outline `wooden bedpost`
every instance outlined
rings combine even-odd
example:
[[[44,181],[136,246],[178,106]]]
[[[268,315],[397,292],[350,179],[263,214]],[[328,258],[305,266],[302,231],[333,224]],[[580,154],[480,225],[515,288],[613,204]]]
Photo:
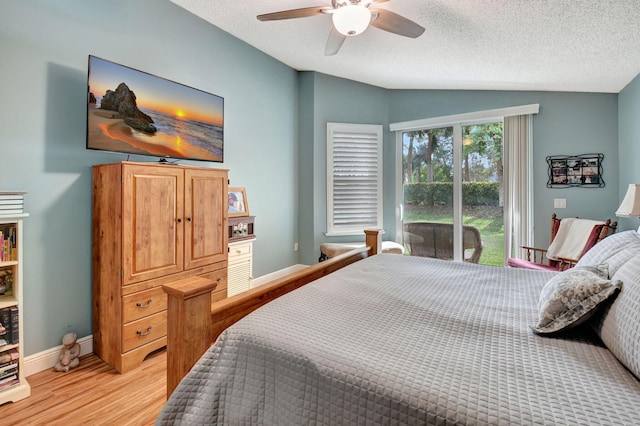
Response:
[[[382,234],[385,232],[381,229],[365,229],[364,231],[366,236],[365,239],[365,245],[371,248],[369,255],[374,255],[382,252]]]
[[[167,399],[182,379],[211,344],[211,292],[216,286],[215,281],[198,276],[194,276],[167,284],[162,286],[168,297],[168,308],[167,341],[172,343],[167,345]]]
[[[198,276],[184,279],[163,286],[164,291],[168,294],[167,367],[167,396],[168,398],[182,379],[225,329],[261,306],[285,294],[357,261],[381,252],[383,229],[366,230],[366,247],[360,247],[327,260],[296,271],[287,276],[276,279],[229,298],[211,304],[211,292],[216,285],[213,281]]]

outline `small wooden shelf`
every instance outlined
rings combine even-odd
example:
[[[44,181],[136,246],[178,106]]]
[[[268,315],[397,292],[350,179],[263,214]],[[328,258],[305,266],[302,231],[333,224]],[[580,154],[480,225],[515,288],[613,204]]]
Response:
[[[7,324],[3,320],[3,325],[7,331],[1,338],[5,339],[11,343],[0,346],[0,354],[13,350],[17,350],[18,358],[9,362],[18,362],[18,384],[0,390],[0,404],[17,401],[28,397],[31,392],[30,387],[24,375],[24,343],[23,298],[24,294],[23,271],[23,252],[22,248],[23,236],[23,218],[28,217],[28,213],[9,215],[0,215],[0,230],[13,232],[12,256],[16,260],[0,261],[0,269],[12,269],[12,280],[10,292],[0,295],[0,309],[17,307],[18,316],[18,330],[17,343],[10,342],[11,324]]]
[[[0,352],[2,352],[17,348],[21,345],[17,344],[7,344],[5,345],[0,345]]]
[[[1,296],[0,297],[0,309],[5,308],[7,307],[18,306],[19,302],[17,298],[13,295],[3,295]]]

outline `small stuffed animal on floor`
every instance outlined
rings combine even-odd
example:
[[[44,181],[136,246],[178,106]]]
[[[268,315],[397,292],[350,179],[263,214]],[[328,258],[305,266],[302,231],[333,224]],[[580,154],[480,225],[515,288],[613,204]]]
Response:
[[[59,359],[55,366],[55,370],[61,372],[61,371],[68,372],[69,370],[78,366],[80,362],[79,357],[81,349],[79,344],[77,342],[77,334],[72,332],[64,335],[62,339],[63,347],[59,356]]]

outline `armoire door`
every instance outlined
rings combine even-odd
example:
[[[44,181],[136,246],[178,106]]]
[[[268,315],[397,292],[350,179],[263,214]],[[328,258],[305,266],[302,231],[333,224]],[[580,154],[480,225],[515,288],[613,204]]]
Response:
[[[228,230],[225,225],[228,214],[227,195],[228,186],[226,170],[206,169],[191,170],[185,169],[185,204],[184,209],[185,223],[184,268],[189,269],[199,267],[217,262],[226,261],[227,255]]]
[[[126,285],[183,271],[184,189],[184,172],[181,168],[133,165],[123,165],[123,245],[123,284]]]

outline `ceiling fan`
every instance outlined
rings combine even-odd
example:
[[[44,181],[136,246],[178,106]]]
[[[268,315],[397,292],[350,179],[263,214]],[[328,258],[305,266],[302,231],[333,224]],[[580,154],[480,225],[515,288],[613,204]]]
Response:
[[[333,25],[326,44],[325,51],[326,56],[336,55],[346,38],[360,34],[368,28],[369,24],[379,29],[410,38],[418,38],[426,29],[410,20],[385,9],[370,9],[369,6],[373,3],[383,3],[390,0],[331,0],[332,6],[317,6],[276,12],[258,15],[257,20],[264,21],[280,20],[316,16],[326,14],[332,15]]]

